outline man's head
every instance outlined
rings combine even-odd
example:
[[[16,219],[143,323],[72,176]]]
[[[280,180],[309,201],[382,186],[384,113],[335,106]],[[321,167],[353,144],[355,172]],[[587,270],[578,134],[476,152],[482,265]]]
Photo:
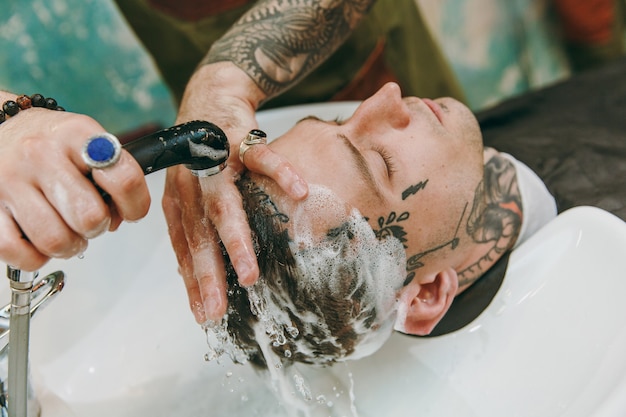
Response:
[[[391,237],[379,239],[359,212],[340,200],[327,188],[312,185],[308,199],[287,215],[262,186],[244,176],[238,183],[253,235],[261,275],[258,283],[245,289],[240,287],[232,267],[227,262],[228,292],[227,328],[218,328],[226,342],[228,353],[237,360],[248,360],[261,367],[282,363],[299,362],[320,365],[366,356],[377,350],[391,334],[397,314],[397,294],[404,280],[404,249],[398,240]],[[227,331],[231,340],[224,337]]]
[[[483,174],[483,154],[482,137],[476,119],[467,107],[455,100],[447,98],[429,100],[412,97],[402,98],[397,84],[388,84],[359,106],[352,117],[344,121],[322,121],[315,118],[306,118],[269,146],[287,157],[309,183],[324,185],[366,217],[377,236],[392,235],[402,242],[406,251],[406,285],[402,292],[401,314],[407,317],[399,325],[399,330],[414,334],[428,334],[446,312],[457,290],[458,280],[455,272],[466,262],[472,243],[465,229]],[[280,191],[275,187],[271,194],[279,195]]]
[[[482,140],[477,122],[467,107],[452,99],[424,100],[413,98],[402,99],[397,84],[387,84],[376,94],[362,104],[347,121],[324,121],[307,117],[284,135],[270,144],[274,151],[287,157],[309,184],[316,184],[328,190],[341,204],[330,209],[324,205],[294,202],[285,196],[277,185],[266,178],[251,174],[252,183],[269,199],[274,219],[286,219],[280,231],[274,230],[288,243],[293,256],[302,245],[301,236],[307,235],[312,249],[316,244],[341,241],[350,248],[353,229],[345,226],[354,208],[368,222],[372,235],[382,242],[391,240],[402,246],[404,253],[390,251],[388,255],[402,262],[401,281],[395,294],[399,316],[395,328],[410,334],[428,334],[446,312],[458,289],[457,269],[466,263],[471,251],[470,240],[465,229],[483,174]],[[348,305],[368,310],[362,290],[371,291],[374,287],[356,290],[349,278],[364,257],[355,256],[349,261],[354,263],[340,271],[339,276],[344,277],[343,293],[351,293]],[[321,296],[300,291],[303,300],[332,312],[335,308],[319,301]],[[248,210],[251,226],[260,221],[259,210]],[[290,270],[292,265],[279,260],[270,268]],[[267,254],[259,253],[261,276],[267,275],[263,259]],[[244,308],[245,301],[232,303],[235,309]],[[279,258],[288,254],[270,249]],[[307,219],[305,228],[300,227],[299,219]],[[268,275],[280,276],[282,272],[275,270]],[[268,233],[256,230],[256,235]],[[286,282],[279,277],[280,286]],[[267,241],[258,247],[262,250]]]

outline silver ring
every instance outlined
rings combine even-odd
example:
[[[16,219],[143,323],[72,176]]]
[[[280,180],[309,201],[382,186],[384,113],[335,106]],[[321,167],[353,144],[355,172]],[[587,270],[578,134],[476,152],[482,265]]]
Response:
[[[116,136],[106,132],[89,137],[83,146],[82,157],[87,166],[93,169],[100,169],[109,167],[115,164],[120,158],[122,146]]]
[[[267,143],[267,137],[266,133],[258,129],[254,129],[249,132],[240,144],[239,151],[239,158],[243,165],[244,162],[244,156],[247,151],[254,145]]]

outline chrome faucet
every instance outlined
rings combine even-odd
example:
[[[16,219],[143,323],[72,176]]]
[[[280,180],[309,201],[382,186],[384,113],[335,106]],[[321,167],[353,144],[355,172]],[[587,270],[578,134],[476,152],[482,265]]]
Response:
[[[40,415],[40,407],[29,380],[28,355],[29,325],[31,317],[53,296],[63,289],[64,281],[64,275],[63,271],[56,271],[38,280],[38,273],[27,273],[8,267],[7,274],[11,283],[12,296],[11,302],[0,309],[0,417],[36,417]]]

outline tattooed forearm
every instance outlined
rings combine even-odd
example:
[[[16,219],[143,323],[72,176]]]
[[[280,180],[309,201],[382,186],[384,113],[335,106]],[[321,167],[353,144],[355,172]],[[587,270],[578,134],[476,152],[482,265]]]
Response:
[[[232,62],[248,74],[269,98],[285,90],[294,84],[322,62],[339,47],[376,0],[261,0],[250,10],[219,40],[214,44],[202,64],[224,61]]]
[[[463,287],[471,284],[499,259],[502,254],[513,246],[520,232],[523,216],[522,204],[514,165],[507,159],[499,155],[495,155],[485,164],[484,179],[477,188],[474,202],[467,226],[467,231],[476,244],[486,244],[485,253],[474,263],[459,273],[459,286]]]

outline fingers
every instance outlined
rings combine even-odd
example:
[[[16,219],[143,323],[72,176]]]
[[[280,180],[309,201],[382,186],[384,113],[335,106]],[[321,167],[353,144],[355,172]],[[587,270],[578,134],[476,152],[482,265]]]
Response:
[[[23,240],[27,239],[37,251],[49,258],[68,258],[84,251],[87,246],[87,240],[70,228],[64,220],[39,191],[31,189],[25,189],[21,198],[8,208],[15,222],[15,226],[20,231],[18,236],[24,235]]]
[[[92,173],[93,180],[110,196],[115,206],[115,211],[123,220],[130,221],[136,221],[142,218],[147,214],[151,200],[149,192],[142,169],[130,154],[123,149],[119,161],[113,165],[109,167],[101,169],[94,169]]]
[[[187,292],[191,309],[197,322],[201,324],[208,319],[219,321],[226,311],[226,277],[222,255],[213,227],[209,220],[205,218],[199,186],[196,178],[190,175],[186,169],[178,167],[168,168],[165,191],[162,202],[163,209],[166,216],[171,243],[176,255],[179,267]]]
[[[166,186],[162,202],[162,207],[167,221],[168,231],[173,249],[175,253],[179,267],[179,273],[181,274],[188,295],[190,307],[194,315],[196,321],[200,324],[204,323],[207,319],[204,309],[202,296],[199,289],[199,285],[193,272],[193,261],[183,226],[182,221],[182,214],[180,204],[180,200],[176,188],[172,185],[173,181],[166,181]],[[170,172],[176,170],[172,167],[168,173],[168,178],[174,175]]]
[[[216,234],[212,229],[208,229],[206,235],[197,242],[190,243],[191,250],[192,264],[194,275],[201,301],[202,308],[207,319],[219,322],[226,312],[227,308],[227,286],[222,252],[218,243]],[[191,304],[195,315],[200,307],[197,303]]]
[[[184,168],[175,167],[169,169],[162,205],[167,219],[170,236],[188,294],[190,304],[197,322],[204,322],[207,318],[218,322],[225,313],[227,305],[226,288],[226,273],[220,239],[228,254],[241,285],[250,285],[258,280],[258,268],[251,239],[251,234],[238,190],[234,184],[233,173],[227,169],[219,175],[207,178],[207,182],[202,191],[197,179]]]
[[[217,321],[225,314],[227,306],[226,287],[226,274],[221,242],[226,251],[241,285],[246,286],[254,284],[258,279],[259,271],[247,216],[243,208],[241,197],[234,180],[236,176],[231,164],[219,175],[198,179],[192,176],[186,169],[178,167],[169,169],[162,205],[167,219],[170,236],[187,292],[191,309],[197,321],[202,324],[206,319]],[[245,162],[249,169],[273,178],[293,199],[305,198],[308,193],[307,184],[302,180],[289,162],[265,145],[254,145],[245,153]]]
[[[308,194],[308,184],[303,180],[289,161],[279,154],[273,151],[269,146],[259,144],[257,145],[252,145],[245,153],[243,162],[248,169],[252,171],[272,178],[290,197],[296,200],[304,199]]]
[[[146,216],[150,203],[149,191],[141,168],[128,152],[122,150],[119,160],[112,166],[91,171],[91,179],[86,176],[89,170],[81,156],[82,147],[88,136],[81,136],[70,143],[56,146],[43,157],[33,158],[29,164],[35,167],[36,172],[31,180],[33,187],[39,188],[49,203],[73,231],[87,239],[95,238],[108,230],[117,228],[121,220],[136,221]],[[106,202],[102,197],[101,189],[108,194]]]
[[[0,210],[0,230],[3,230],[0,234],[0,251],[2,258],[7,264],[20,269],[28,271],[35,271],[45,264],[50,258],[43,254],[33,247],[31,243],[22,236],[22,232],[15,223],[12,216],[5,210]]]
[[[246,214],[243,208],[241,196],[233,180],[233,176],[227,168],[222,175],[209,178],[203,185],[203,195],[206,215],[211,221],[217,231],[222,242],[230,258],[240,283],[245,286],[254,284],[258,278],[259,272],[256,257],[252,243],[251,232]]]
[[[81,171],[81,167],[75,167],[66,162],[64,166],[56,169],[52,166],[52,162],[42,162],[37,169],[42,173],[41,177],[33,178],[33,187],[39,190],[43,195],[47,203],[50,207],[66,225],[77,234],[87,239],[95,238],[103,233],[109,228],[111,221],[109,208],[94,185]],[[21,216],[26,216],[34,210],[28,208],[29,200],[23,199],[23,204],[17,200],[14,204],[16,208],[13,212]],[[35,218],[31,218],[19,223],[24,227],[35,227],[37,223]]]
[[[0,132],[0,198],[0,204],[4,209],[0,216],[3,226],[3,235],[0,242],[0,259],[26,269],[40,266],[50,258],[68,258],[84,251],[87,246],[87,240],[98,236],[110,227],[115,228],[121,219],[136,220],[146,215],[150,202],[149,194],[142,170],[133,158],[124,151],[118,163],[107,169],[93,170],[94,181],[112,197],[109,203],[104,201],[99,190],[87,176],[89,170],[81,156],[82,147],[89,136],[105,131],[97,122],[87,116],[36,109],[30,109],[2,124]],[[14,240],[14,247],[9,243]]]

